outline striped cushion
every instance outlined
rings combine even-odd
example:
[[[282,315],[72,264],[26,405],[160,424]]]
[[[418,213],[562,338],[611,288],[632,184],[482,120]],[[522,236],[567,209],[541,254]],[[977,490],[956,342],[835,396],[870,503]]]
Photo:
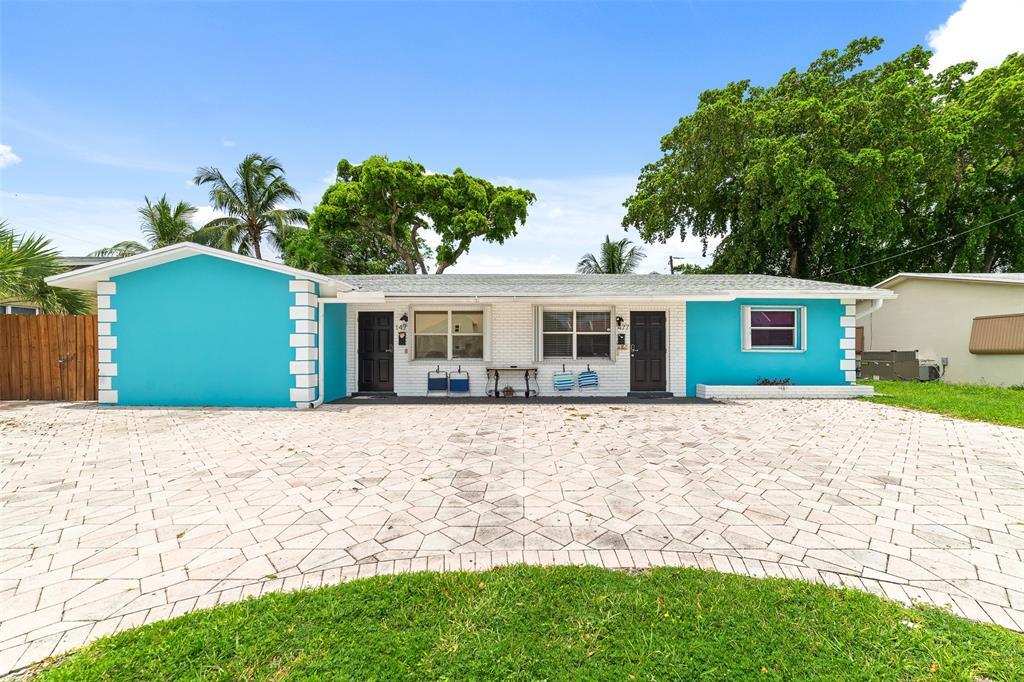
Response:
[[[594,371],[589,370],[580,373],[578,377],[578,383],[580,388],[597,387],[598,385],[598,374]]]
[[[572,390],[575,385],[575,376],[570,372],[555,372],[553,378],[554,390],[561,391]]]

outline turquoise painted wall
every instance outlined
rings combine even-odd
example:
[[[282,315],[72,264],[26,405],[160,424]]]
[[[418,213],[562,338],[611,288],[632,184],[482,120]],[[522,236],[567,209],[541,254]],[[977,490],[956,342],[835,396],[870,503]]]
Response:
[[[789,378],[795,385],[845,385],[845,373],[839,369],[843,353],[838,344],[844,333],[839,321],[845,309],[838,300],[741,299],[727,302],[686,302],[686,370],[687,396],[695,396],[697,384],[751,385],[759,378]],[[807,324],[806,350],[802,352],[743,352],[742,347],[741,305],[806,306]]]
[[[331,303],[323,306],[324,313],[322,325],[324,354],[322,361],[324,365],[324,385],[322,389],[325,402],[329,402],[344,397],[348,394],[347,387],[347,336],[346,331],[347,305],[342,303]]]
[[[245,406],[292,406],[289,391],[294,384],[288,368],[294,353],[288,342],[295,325],[289,318],[289,306],[294,304],[294,294],[288,291],[291,276],[207,255],[197,255],[115,277],[118,292],[111,298],[118,317],[112,328],[118,347],[111,354],[119,372],[112,382],[120,405]]]

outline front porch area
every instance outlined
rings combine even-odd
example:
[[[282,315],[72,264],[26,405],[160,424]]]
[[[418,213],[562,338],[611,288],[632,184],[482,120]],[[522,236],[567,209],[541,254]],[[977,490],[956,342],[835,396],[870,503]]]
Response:
[[[482,396],[400,396],[393,394],[359,394],[331,401],[331,405],[436,405],[440,404],[510,406],[547,405],[715,405],[714,400],[697,397],[667,396],[656,394],[650,397],[633,396],[548,396],[542,395],[529,397],[517,396],[511,398]]]
[[[324,385],[325,402],[351,396],[396,395],[403,398],[460,399],[483,398],[538,398],[587,401],[649,393],[663,398],[686,395],[686,303],[682,300],[641,302],[624,300],[476,299],[467,298],[444,301],[389,299],[382,302],[348,302],[345,306],[347,361],[344,396],[336,396],[329,376]],[[330,349],[331,333],[327,332],[324,340]],[[336,305],[326,302],[327,312]]]

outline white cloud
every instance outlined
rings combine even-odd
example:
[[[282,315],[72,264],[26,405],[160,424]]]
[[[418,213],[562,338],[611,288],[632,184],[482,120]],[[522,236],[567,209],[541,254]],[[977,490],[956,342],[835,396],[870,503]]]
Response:
[[[14,153],[12,147],[9,145],[0,144],[0,168],[12,166],[22,161],[21,157]]]
[[[934,53],[931,63],[932,69],[937,72],[951,65],[966,61],[976,61],[979,65],[979,70],[997,65],[1009,54],[1024,51],[1024,2],[1020,0],[965,0],[959,9],[950,16],[945,23],[928,34],[927,41]]]
[[[683,243],[676,237],[667,244],[644,244],[634,231],[625,231],[620,224],[625,211],[622,203],[635,189],[636,177],[629,175],[616,175],[555,179],[522,179],[500,178],[492,180],[497,184],[530,188],[538,197],[531,209],[525,227],[503,245],[476,242],[449,272],[479,273],[495,272],[514,273],[565,273],[574,271],[577,263],[584,253],[596,251],[607,234],[614,240],[627,237],[646,250],[647,257],[638,272],[668,272],[668,255],[680,257],[688,262],[707,265],[711,258],[702,258],[700,242],[689,235]]]
[[[95,147],[96,138],[88,136],[89,143],[80,142],[78,137],[67,137],[50,132],[40,127],[29,125],[9,118],[4,122],[9,127],[39,140],[66,153],[69,157],[82,162],[131,170],[137,170],[173,174],[188,174],[191,169],[185,166],[167,162],[161,158],[149,158],[136,156],[134,151],[129,151],[124,155]]]
[[[537,274],[571,272],[555,257],[549,257],[533,259],[506,258],[496,254],[482,254],[463,255],[455,266],[445,272],[476,274],[509,273],[520,274]]]
[[[41,233],[48,237],[61,252],[67,255],[83,255],[119,242],[129,240],[144,241],[139,226],[138,208],[143,204],[139,200],[103,197],[76,197],[0,191],[0,212],[17,233]],[[200,205],[192,223],[198,228],[222,214],[211,207]]]
[[[192,220],[193,224],[196,228],[200,228],[212,220],[219,217],[223,217],[226,215],[210,206],[204,206],[197,206],[197,211],[194,215]]]
[[[118,242],[130,239],[140,240],[137,210],[140,202],[121,198],[60,196],[3,191],[0,195],[0,213],[17,233],[41,233],[50,238],[58,249],[67,255],[83,255]]]
[[[226,139],[222,139],[221,144],[222,142],[222,146],[228,148],[235,147],[237,143],[236,142],[235,140]]]

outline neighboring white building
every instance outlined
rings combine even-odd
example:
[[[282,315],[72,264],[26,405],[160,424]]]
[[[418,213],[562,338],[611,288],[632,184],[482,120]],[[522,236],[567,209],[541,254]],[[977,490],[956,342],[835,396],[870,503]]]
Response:
[[[919,359],[943,364],[943,358],[948,358],[942,380],[952,383],[977,383],[1004,386],[1024,384],[1024,273],[899,273],[875,286],[893,290],[898,296],[870,315],[871,301],[862,302],[859,306],[858,324],[863,329],[863,349],[868,351],[917,350]]]

